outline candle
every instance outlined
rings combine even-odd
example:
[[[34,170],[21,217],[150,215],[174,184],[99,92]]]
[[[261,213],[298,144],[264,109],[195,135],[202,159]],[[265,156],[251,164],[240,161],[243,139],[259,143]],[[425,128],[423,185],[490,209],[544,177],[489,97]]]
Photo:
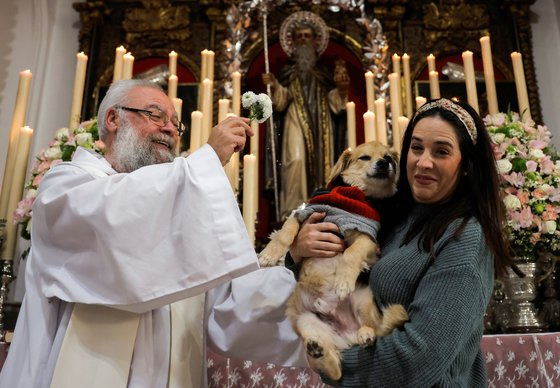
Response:
[[[207,65],[208,57],[207,53],[208,51],[209,50],[205,49],[201,51],[201,75],[200,79],[203,80],[207,78],[208,78],[207,73],[208,67]]]
[[[258,121],[252,119],[250,125],[254,133],[254,134],[250,139],[250,154],[254,154],[258,161],[259,155],[259,125]]]
[[[169,75],[177,75],[177,59],[178,55],[175,51],[171,51],[169,54]]]
[[[254,245],[255,233],[255,221],[256,209],[254,208],[255,204],[255,198],[254,198],[256,190],[255,185],[255,181],[256,159],[254,155],[244,155],[243,164],[243,218],[250,240]]]
[[[178,121],[181,121],[182,113],[182,106],[183,102],[182,99],[178,98],[172,98],[172,102],[175,110],[177,114],[177,117]]]
[[[391,115],[393,122],[398,117],[402,115],[401,100],[399,92],[399,87],[400,78],[397,73],[392,73],[388,75],[390,86],[390,101]]]
[[[347,119],[347,133],[348,147],[352,149],[356,149],[356,124],[355,107],[355,103],[351,101],[346,103]]]
[[[116,50],[114,66],[113,77],[113,83],[122,79],[123,71],[123,57],[126,52],[126,50],[122,45],[118,47],[117,46]]]
[[[514,75],[518,100],[519,110],[519,114],[523,121],[531,120],[532,119],[531,115],[527,89],[526,84],[522,59],[522,55],[517,52],[513,52],[511,55]]]
[[[233,191],[236,196],[239,188],[239,152],[233,153],[228,162],[224,167],[227,176]]]
[[[433,99],[440,98],[440,90],[439,85],[438,72],[436,71],[430,71],[429,76],[430,94],[430,98]]]
[[[463,62],[464,66],[465,82],[468,103],[475,109],[478,114],[479,108],[478,104],[476,84],[475,74],[473,60],[473,53],[468,50],[462,53]]]
[[[26,126],[20,128],[20,132],[18,138],[18,142],[14,167],[14,171],[9,194],[7,219],[6,226],[6,240],[2,248],[1,259],[8,260],[12,260],[14,256],[14,250],[17,239],[17,225],[13,223],[13,213],[22,197],[29,156],[29,152],[33,130]]]
[[[176,98],[177,96],[178,79],[177,75],[170,75],[168,79],[168,97],[171,99]]]
[[[373,81],[374,76],[372,72],[370,71],[369,71],[365,73],[366,91],[367,106],[367,110],[373,112],[374,110],[374,99],[375,101],[374,92],[374,79]]]
[[[203,84],[202,103],[202,112],[203,116],[202,127],[202,144],[206,143],[208,139],[212,126],[212,119],[213,111],[212,107],[213,97],[213,82],[209,79],[204,79],[202,83]]]
[[[230,100],[228,99],[219,99],[218,102],[218,123],[222,121],[226,118],[229,111]]]
[[[199,111],[193,111],[191,114],[191,124],[190,147],[190,151],[191,153],[197,150],[201,146],[202,142],[202,127],[203,113]]]
[[[122,78],[123,80],[127,80],[132,79],[134,58],[131,54],[130,52],[126,53],[123,57],[123,63]]]
[[[31,70],[26,70],[19,73],[18,88],[11,126],[8,149],[5,165],[2,186],[2,190],[0,194],[0,219],[7,219],[10,188],[12,184],[13,177],[17,153],[18,142],[20,133],[25,121],[30,91],[32,76]]]
[[[239,117],[240,116],[241,96],[241,76],[240,72],[236,71],[232,73],[232,87],[233,91],[232,102],[232,113]]]
[[[398,130],[397,134],[393,133],[393,148],[396,152],[400,154],[402,147],[402,142],[403,136],[405,132],[409,122],[409,118],[408,118],[404,116],[400,116],[398,119],[398,124],[397,126]]]
[[[382,98],[380,98],[375,101],[376,130],[376,137],[378,141],[385,145],[388,145],[387,135],[386,120],[386,115],[385,100]]]
[[[74,83],[73,95],[70,114],[69,124],[69,128],[74,128],[78,127],[80,121],[81,115],[81,111],[83,96],[87,64],[88,57],[82,52],[76,54],[77,60]]]
[[[392,57],[393,73],[395,73],[399,75],[399,77],[401,73],[400,68],[400,62],[401,58],[400,57],[396,52]]]
[[[370,111],[366,111],[363,116],[364,122],[364,136],[365,142],[368,142],[376,140],[375,125],[375,115],[374,113]]]
[[[481,50],[483,65],[486,89],[488,105],[489,114],[493,115],[499,113],[498,106],[497,97],[494,76],[492,56],[489,35],[484,37],[480,38]]]
[[[412,103],[412,92],[410,72],[410,57],[405,53],[402,57],[404,82],[405,92],[406,112],[406,116],[411,117],[414,110]]]
[[[427,57],[428,69],[429,72],[436,71],[436,66],[435,57],[434,55],[430,53]]]
[[[214,60],[215,54],[212,50],[208,50],[206,54],[207,56],[206,66],[207,66],[206,74],[206,78],[207,78],[213,81],[214,79]]]
[[[416,109],[418,109],[427,102],[427,99],[423,97],[419,96],[415,98],[416,102]]]

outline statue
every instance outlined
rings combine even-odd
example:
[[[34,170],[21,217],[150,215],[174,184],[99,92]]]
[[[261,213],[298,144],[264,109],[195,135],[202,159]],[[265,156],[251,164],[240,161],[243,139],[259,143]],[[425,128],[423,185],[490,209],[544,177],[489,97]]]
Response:
[[[292,14],[284,21],[280,29],[280,41],[282,48],[291,59],[291,63],[284,68],[277,79],[271,72],[262,75],[263,83],[271,85],[273,106],[276,112],[286,111],[282,130],[280,211],[282,219],[287,217],[291,211],[301,205],[315,189],[325,186],[335,157],[333,142],[334,134],[332,113],[339,114],[345,107],[350,80],[344,61],[336,61],[333,80],[336,87],[331,88],[332,82],[327,72],[317,65],[318,58],[326,49],[328,42],[328,30],[324,21],[317,15],[311,12],[303,11]]]

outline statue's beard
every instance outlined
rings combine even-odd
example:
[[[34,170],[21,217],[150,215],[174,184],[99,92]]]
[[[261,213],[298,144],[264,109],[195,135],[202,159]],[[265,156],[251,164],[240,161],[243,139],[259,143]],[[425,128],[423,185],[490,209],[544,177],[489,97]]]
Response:
[[[112,145],[113,151],[113,167],[119,172],[131,172],[145,166],[173,161],[175,154],[175,141],[173,137],[160,133],[156,133],[150,134],[144,138],[141,138],[130,122],[125,117],[123,123],[118,129],[114,142]],[[161,141],[170,145],[170,149],[166,150],[161,147],[156,145],[155,141]]]
[[[296,47],[294,51],[294,58],[297,72],[303,75],[308,75],[312,71],[316,64],[317,60],[317,55],[315,50],[313,46],[309,44],[305,44]]]

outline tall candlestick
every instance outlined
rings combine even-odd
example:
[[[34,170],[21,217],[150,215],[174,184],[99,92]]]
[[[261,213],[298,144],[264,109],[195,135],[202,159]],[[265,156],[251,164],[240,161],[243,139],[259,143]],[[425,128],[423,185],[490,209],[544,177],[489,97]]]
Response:
[[[438,72],[436,71],[430,71],[429,76],[430,94],[430,98],[433,99],[440,98],[440,92],[439,83]]]
[[[259,125],[258,121],[252,119],[250,125],[252,129],[254,134],[250,139],[250,154],[254,154],[258,161],[259,155]]]
[[[123,71],[123,57],[126,52],[126,50],[122,45],[118,47],[117,46],[116,50],[114,66],[113,75],[113,83],[122,79]]]
[[[356,149],[356,122],[355,107],[355,103],[351,101],[346,103],[347,119],[347,133],[348,147],[352,149]]]
[[[374,113],[370,111],[366,111],[363,116],[364,122],[364,136],[365,142],[368,142],[376,140],[375,123],[375,115]]]
[[[382,98],[375,100],[376,131],[376,137],[378,141],[385,145],[388,145],[387,132],[386,113],[385,100]]]
[[[18,142],[20,133],[25,121],[30,91],[32,76],[31,70],[27,70],[19,72],[18,88],[11,126],[8,149],[5,165],[2,186],[2,190],[0,194],[0,219],[7,219],[10,190],[12,183],[17,153]]]
[[[218,123],[224,120],[229,112],[230,100],[228,99],[219,99],[218,102]]]
[[[201,51],[201,75],[200,79],[203,80],[207,78],[208,78],[207,71],[208,71],[208,67],[207,63],[208,59],[208,54],[207,56],[208,51],[209,50],[205,49]]]
[[[240,116],[241,96],[241,76],[240,72],[236,71],[232,73],[232,87],[233,91],[232,96],[232,113],[239,117]]]
[[[206,73],[206,78],[207,78],[213,81],[214,79],[214,60],[215,54],[212,50],[207,50],[207,59],[206,64],[207,68]]]
[[[239,187],[239,152],[234,152],[229,161],[224,167],[227,176],[233,191],[237,195]]]
[[[254,245],[255,233],[255,217],[256,209],[254,208],[255,204],[255,181],[256,159],[254,155],[244,155],[243,164],[243,218],[250,240]]]
[[[210,79],[206,79],[201,83],[203,84],[202,103],[203,122],[202,123],[202,144],[206,143],[208,139],[212,126],[212,119],[213,111],[212,107],[213,97],[213,83]]]
[[[527,89],[526,84],[522,59],[522,55],[516,51],[511,54],[514,75],[516,86],[519,109],[519,113],[523,121],[531,120],[532,119],[531,115]]]
[[[400,154],[402,147],[402,142],[403,136],[405,132],[409,122],[409,118],[408,118],[404,116],[400,116],[398,119],[398,126],[397,124],[398,130],[397,135],[396,137],[394,133],[393,135],[393,149]]]
[[[474,67],[473,60],[473,53],[468,50],[462,53],[463,62],[464,66],[465,82],[468,103],[474,108],[477,113],[479,112],[476,83]]]
[[[489,35],[484,37],[480,38],[481,50],[483,65],[486,89],[488,104],[488,110],[491,115],[497,114],[499,112],[498,105],[495,82],[494,76],[492,55]]]
[[[436,71],[436,66],[435,57],[434,55],[430,53],[427,57],[428,69],[429,72]]]
[[[367,110],[373,112],[375,108],[374,107],[375,96],[374,95],[374,82],[373,78],[374,78],[373,72],[369,71],[365,73],[366,90]]]
[[[75,128],[79,126],[81,115],[81,111],[83,96],[85,81],[88,57],[82,52],[77,54],[77,61],[75,74],[73,94],[69,123],[69,128]]]
[[[399,75],[399,78],[401,73],[400,67],[400,63],[401,57],[396,53],[394,53],[392,57],[393,73],[395,73]]]
[[[191,114],[191,122],[190,149],[191,153],[197,150],[201,146],[202,142],[202,127],[203,113],[199,111],[193,111]]]
[[[183,102],[182,99],[178,98],[172,98],[172,102],[174,106],[175,112],[176,110],[178,120],[181,121],[182,115],[182,106]]]
[[[410,57],[406,53],[402,55],[403,68],[403,72],[405,92],[406,110],[406,116],[411,117],[413,113],[414,109],[412,101],[412,92],[410,72]]]
[[[13,223],[13,213],[22,197],[29,156],[29,152],[33,130],[27,127],[21,127],[18,141],[16,157],[13,176],[9,194],[7,219],[6,228],[6,240],[2,248],[1,259],[6,260],[13,260],[14,254],[14,250],[17,239],[17,225]]]
[[[178,79],[177,75],[170,75],[168,79],[168,96],[171,100],[172,99],[177,97]]]
[[[427,102],[427,99],[423,97],[419,96],[415,98],[416,102],[416,109],[418,109]]]
[[[169,75],[177,75],[177,59],[178,55],[175,51],[171,51],[169,54]]]
[[[399,87],[400,78],[397,73],[392,73],[388,75],[390,86],[390,105],[392,117],[392,120],[396,120],[402,113],[401,100],[399,92]]]
[[[131,53],[126,53],[123,57],[123,65],[122,78],[123,80],[127,80],[132,79],[134,58]]]

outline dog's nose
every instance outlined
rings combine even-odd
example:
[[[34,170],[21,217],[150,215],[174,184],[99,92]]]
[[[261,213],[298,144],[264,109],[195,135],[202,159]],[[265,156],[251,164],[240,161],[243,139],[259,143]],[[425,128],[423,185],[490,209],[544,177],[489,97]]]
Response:
[[[389,162],[385,159],[379,159],[378,161],[377,159],[376,166],[378,168],[388,168],[389,166]]]

